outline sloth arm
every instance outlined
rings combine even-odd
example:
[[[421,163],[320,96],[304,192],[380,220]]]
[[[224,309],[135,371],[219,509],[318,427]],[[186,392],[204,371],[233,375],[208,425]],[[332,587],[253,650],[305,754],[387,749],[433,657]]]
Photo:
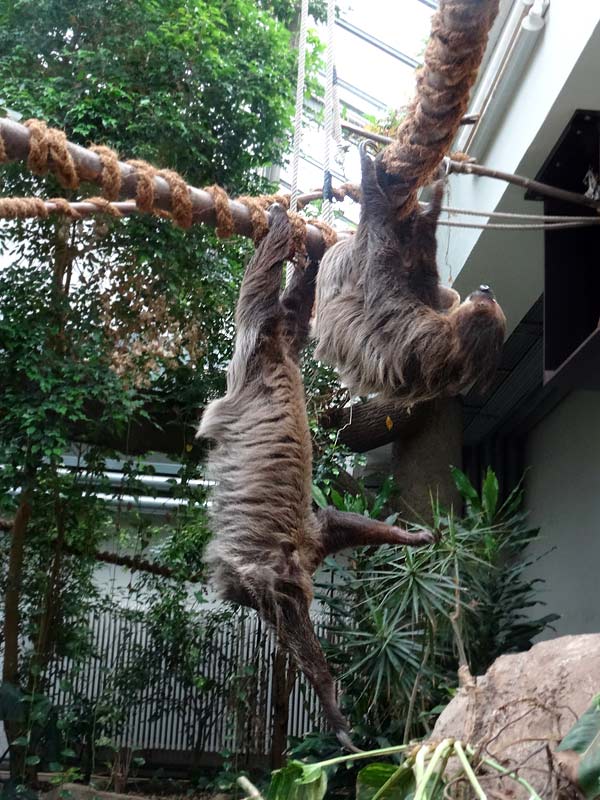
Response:
[[[311,260],[303,269],[295,265],[291,279],[281,296],[281,304],[283,308],[286,332],[295,349],[295,354],[297,358],[309,335],[310,323],[315,297],[316,279],[319,263]]]
[[[271,212],[271,222],[269,232],[257,248],[244,273],[237,306],[236,321],[238,337],[249,330],[262,328],[281,316],[282,309],[279,297],[281,285],[281,275],[283,263],[289,254],[291,242],[290,226],[285,210],[280,206],[274,205]]]
[[[433,535],[426,531],[409,532],[405,529],[393,526],[350,512],[342,512],[330,507],[320,511],[318,515],[321,532],[321,543],[323,550],[323,558],[344,549],[360,546],[377,546],[385,544],[417,546],[431,544],[434,540]]]

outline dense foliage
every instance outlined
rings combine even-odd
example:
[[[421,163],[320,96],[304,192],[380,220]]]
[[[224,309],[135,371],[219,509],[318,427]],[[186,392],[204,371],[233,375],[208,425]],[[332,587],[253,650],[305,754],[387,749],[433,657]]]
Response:
[[[199,225],[186,233],[157,218],[73,222],[57,218],[42,222],[0,224],[0,444],[0,582],[4,612],[0,641],[4,654],[0,709],[11,744],[11,771],[18,784],[35,770],[42,754],[56,769],[68,769],[75,752],[72,716],[58,718],[46,695],[51,670],[64,657],[81,661],[92,655],[87,618],[117,600],[93,580],[96,552],[106,539],[121,550],[141,552],[173,570],[179,581],[158,581],[151,592],[155,614],[166,607],[181,610],[178,624],[162,626],[174,638],[190,627],[181,579],[199,572],[205,536],[204,490],[189,482],[199,476],[196,452],[185,446],[180,427],[195,420],[197,408],[223,388],[223,368],[231,352],[233,307],[249,243],[237,240],[223,244]],[[280,161],[289,145],[295,81],[295,52],[292,44],[296,5],[292,1],[148,0],[7,0],[0,5],[0,107],[20,119],[36,117],[65,130],[71,141],[107,143],[125,158],[145,158],[158,167],[177,169],[193,185],[220,183],[233,193],[255,193],[265,186],[256,169]],[[116,514],[98,494],[124,496],[141,492],[140,476],[153,471],[134,456],[150,446],[146,436],[132,434],[151,419],[178,421],[173,452],[184,463],[172,495],[190,499],[189,508],[171,513],[168,538],[120,503]],[[3,166],[1,192],[6,196],[60,194],[55,180],[36,178],[19,165]],[[106,458],[116,455],[117,447],[124,462],[124,482],[115,489],[105,475]],[[67,687],[63,709],[75,708],[85,700]],[[319,46],[312,40],[308,68],[312,80]],[[63,470],[64,453],[77,457],[77,470]],[[114,732],[118,719],[108,716]],[[101,716],[95,709],[94,731]]]
[[[0,589],[4,614],[0,642],[4,654],[0,714],[11,743],[11,797],[33,782],[38,765],[55,772],[57,781],[90,775],[100,751],[107,757],[136,703],[150,702],[156,715],[166,712],[186,721],[189,704],[197,704],[196,726],[186,731],[190,748],[200,755],[210,722],[222,707],[234,709],[229,724],[251,730],[257,671],[250,663],[239,676],[231,651],[218,651],[227,679],[217,682],[198,672],[199,653],[244,622],[232,610],[203,615],[204,589],[191,592],[187,581],[202,574],[202,549],[208,535],[198,451],[182,438],[181,427],[194,421],[197,408],[224,389],[224,367],[231,353],[234,305],[248,242],[222,242],[201,226],[184,233],[159,218],[132,218],[118,222],[101,218],[75,223],[62,219],[0,224]],[[220,183],[233,193],[255,193],[265,186],[256,169],[279,161],[288,148],[294,88],[296,3],[291,0],[0,0],[0,107],[21,118],[40,117],[79,143],[105,142],[125,157],[145,158],[157,166],[178,169],[192,185]],[[440,544],[422,551],[361,553],[348,563],[331,564],[339,584],[336,593],[322,592],[333,623],[329,655],[343,677],[350,714],[363,741],[397,739],[426,730],[428,715],[454,686],[456,641],[462,641],[472,668],[479,672],[497,653],[524,646],[547,621],[519,617],[532,598],[518,556],[531,535],[519,510],[519,492],[498,510],[496,480],[489,474],[481,498],[460,473],[455,474],[468,504],[465,518],[434,509]],[[317,452],[315,499],[381,517],[390,485],[376,498],[338,493],[348,456],[334,434],[317,425],[318,410],[335,408],[347,398],[331,374],[307,357],[305,372]],[[176,443],[169,448],[182,465],[169,497],[187,500],[159,526],[124,499],[143,492],[154,468],[138,459],[163,424]],[[139,555],[170,571],[171,578],[137,571],[120,593],[94,579],[98,550],[110,543],[116,550]],[[89,618],[116,614],[123,630],[143,625],[148,636],[120,664],[103,663],[92,636]],[[41,179],[14,165],[2,169],[1,194],[53,196],[61,191],[52,178]],[[92,659],[102,673],[101,690],[91,698],[77,671]],[[106,474],[107,459],[119,456],[125,478],[115,489]],[[313,79],[319,45],[311,38],[309,81]],[[298,752],[327,746],[326,739],[307,739]],[[76,469],[63,469],[65,452],[76,458]],[[113,774],[127,771],[114,753]],[[57,706],[48,695],[59,686],[62,697]],[[458,638],[449,618],[458,610]],[[182,695],[164,688],[182,686]]]
[[[453,476],[466,504],[464,516],[434,505],[432,528],[440,540],[430,547],[415,549],[384,548],[358,551],[349,561],[331,560],[329,566],[335,576],[333,592],[329,582],[322,587],[321,599],[332,620],[328,656],[341,676],[348,711],[362,744],[385,746],[426,734],[436,708],[447,701],[455,684],[461,654],[474,675],[483,673],[500,654],[528,649],[535,637],[557,618],[554,614],[537,617],[528,610],[537,605],[536,582],[528,575],[531,565],[523,555],[527,546],[539,533],[529,528],[522,506],[522,490],[519,486],[503,504],[499,504],[497,477],[489,469],[480,495],[460,469],[453,468]],[[392,486],[388,482],[370,508],[362,497],[342,496],[330,489],[330,500],[340,508],[379,516]],[[310,744],[306,741],[300,751],[309,752]]]

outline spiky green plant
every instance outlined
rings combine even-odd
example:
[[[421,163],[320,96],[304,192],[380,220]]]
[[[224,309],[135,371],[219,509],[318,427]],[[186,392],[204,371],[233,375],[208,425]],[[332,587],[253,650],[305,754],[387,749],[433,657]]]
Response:
[[[520,484],[501,505],[496,475],[489,468],[479,494],[463,472],[452,467],[453,478],[464,499],[465,510],[462,516],[432,501],[433,525],[439,541],[427,548],[416,549],[387,547],[357,552],[345,561],[331,560],[329,567],[335,572],[334,581],[320,587],[319,597],[330,620],[329,658],[337,665],[356,735],[363,738],[363,742],[398,743],[427,732],[429,718],[439,704],[447,701],[455,686],[458,657],[462,650],[473,674],[483,673],[499,654],[527,649],[534,638],[557,618],[555,614],[537,617],[530,610],[541,602],[536,595],[537,581],[529,577],[530,562],[525,553],[527,546],[540,532],[529,527],[522,506],[523,492]],[[374,506],[368,507],[363,497],[345,497],[329,490],[329,501],[341,508],[375,516],[384,506],[392,486],[387,481]]]

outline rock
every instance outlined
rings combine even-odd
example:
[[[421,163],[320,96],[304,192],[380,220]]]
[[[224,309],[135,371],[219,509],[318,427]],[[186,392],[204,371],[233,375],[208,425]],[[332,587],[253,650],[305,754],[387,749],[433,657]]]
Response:
[[[451,737],[481,748],[482,752],[509,768],[518,770],[519,775],[529,781],[542,797],[577,796],[579,791],[573,786],[579,758],[573,753],[556,753],[556,747],[575,722],[589,707],[593,698],[600,690],[600,633],[563,637],[539,643],[526,652],[502,656],[495,661],[486,674],[460,690],[438,719],[431,737],[435,741]],[[528,798],[528,791],[513,781],[484,776],[481,785],[495,797],[499,791],[504,797]]]

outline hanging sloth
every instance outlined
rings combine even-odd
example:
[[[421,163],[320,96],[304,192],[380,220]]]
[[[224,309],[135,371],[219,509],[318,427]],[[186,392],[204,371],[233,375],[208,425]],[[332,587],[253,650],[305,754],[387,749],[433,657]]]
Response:
[[[396,398],[408,406],[440,396],[458,394],[473,385],[483,392],[490,384],[497,367],[505,334],[505,317],[489,286],[481,286],[461,303],[455,291],[440,286],[436,258],[436,227],[441,207],[443,188],[441,182],[435,185],[431,205],[425,212],[416,211],[398,220],[391,197],[384,189],[384,180],[378,180],[379,162],[370,157],[363,142],[360,147],[362,178],[361,216],[356,236],[337,243],[325,253],[318,272],[313,334],[317,341],[316,358],[336,368],[342,381],[354,395],[378,393]]]
[[[203,415],[198,435],[214,440],[216,444],[209,457],[208,473],[216,482],[211,511],[213,538],[207,547],[206,561],[219,594],[224,599],[255,609],[275,630],[280,645],[287,650],[313,686],[321,702],[327,720],[343,745],[352,749],[347,723],[336,701],[334,683],[308,613],[313,596],[312,574],[326,556],[348,547],[382,545],[426,545],[433,539],[427,531],[413,533],[353,514],[330,509],[313,511],[311,499],[312,450],[299,359],[300,351],[307,338],[315,288],[316,263],[310,263],[305,270],[296,269],[288,287],[280,294],[282,266],[291,249],[290,227],[285,210],[278,206],[272,208],[270,230],[246,268],[236,311],[236,347],[228,371],[226,396],[209,404]]]

